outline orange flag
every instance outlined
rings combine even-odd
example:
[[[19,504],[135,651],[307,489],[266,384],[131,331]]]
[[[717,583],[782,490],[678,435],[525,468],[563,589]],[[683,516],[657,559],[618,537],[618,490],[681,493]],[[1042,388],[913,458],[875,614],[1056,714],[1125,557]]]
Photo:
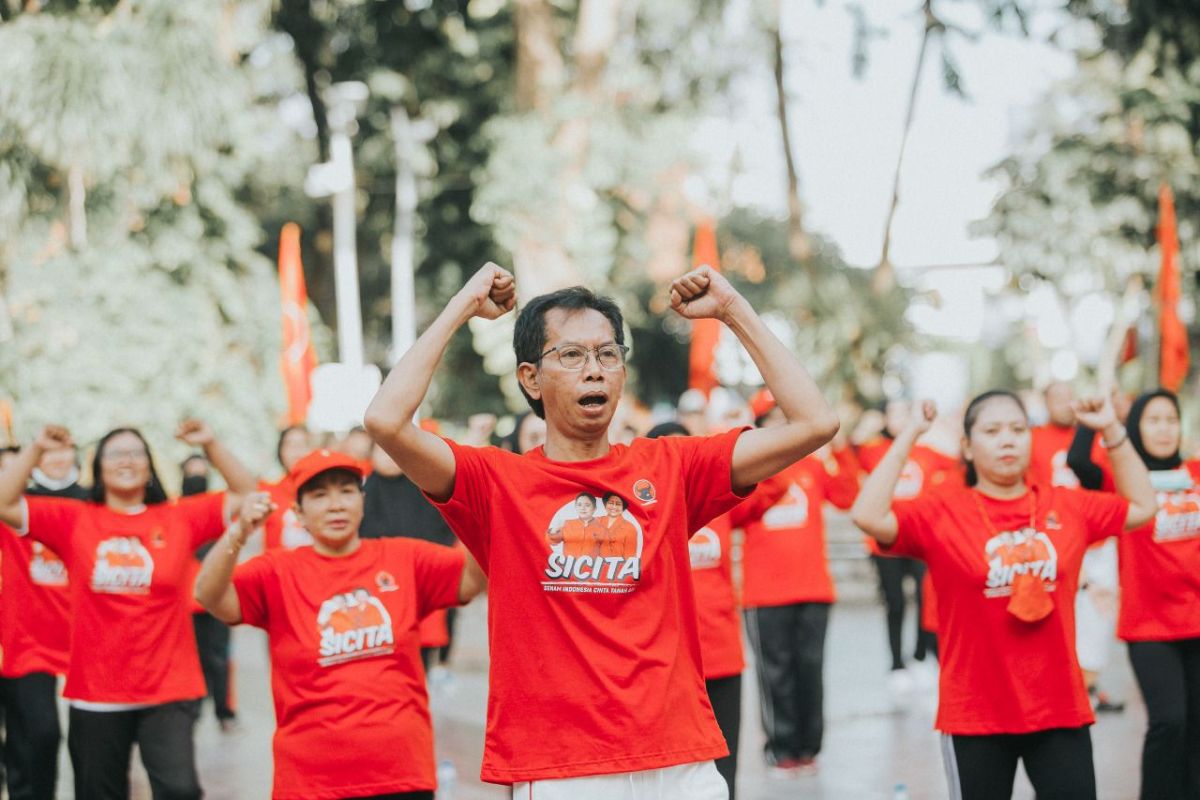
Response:
[[[1178,391],[1186,378],[1189,366],[1189,343],[1187,329],[1179,317],[1178,310],[1181,297],[1181,279],[1179,259],[1179,249],[1173,193],[1165,181],[1159,189],[1159,210],[1158,237],[1161,253],[1161,263],[1158,283],[1160,306],[1160,385],[1172,391]]]
[[[307,309],[307,293],[300,252],[300,228],[294,223],[287,223],[281,231],[279,254],[279,276],[281,292],[282,340],[281,367],[288,404],[286,425],[304,424],[311,398],[310,376],[317,363],[311,340]]]
[[[689,356],[689,389],[699,389],[707,395],[719,384],[715,369],[716,350],[721,336],[721,323],[714,319],[693,320]],[[718,248],[714,224],[710,219],[704,219],[697,226],[694,237],[692,268],[707,265],[716,270],[720,269]]]

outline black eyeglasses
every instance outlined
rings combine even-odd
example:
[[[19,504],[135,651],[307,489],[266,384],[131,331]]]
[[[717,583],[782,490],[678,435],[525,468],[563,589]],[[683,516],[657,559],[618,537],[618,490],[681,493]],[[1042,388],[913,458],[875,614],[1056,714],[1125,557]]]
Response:
[[[594,353],[598,364],[603,369],[612,371],[620,369],[625,364],[625,358],[629,350],[628,346],[612,343],[593,348],[589,348],[576,344],[564,344],[547,350],[539,355],[539,362],[551,353],[555,353],[562,367],[569,370],[581,370],[585,365],[590,353]]]

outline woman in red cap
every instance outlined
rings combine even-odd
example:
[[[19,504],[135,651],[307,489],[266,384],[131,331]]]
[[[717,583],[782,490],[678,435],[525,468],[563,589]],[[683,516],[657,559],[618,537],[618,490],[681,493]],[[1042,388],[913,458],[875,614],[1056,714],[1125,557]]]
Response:
[[[1026,482],[1031,442],[1026,412],[1017,395],[1007,391],[989,391],[973,399],[965,412],[962,451],[967,464],[966,485],[950,483],[911,502],[893,502],[893,492],[914,441],[928,429],[936,413],[932,403],[924,403],[865,482],[851,510],[852,520],[887,551],[920,559],[927,563],[939,601],[939,631],[943,644],[937,728],[943,733],[943,750],[952,797],[964,800],[998,800],[1011,797],[1017,764],[1021,760],[1039,798],[1046,800],[1095,800],[1096,791],[1089,729],[1094,719],[1074,650],[1074,602],[1082,557],[1089,543],[1140,526],[1152,518],[1157,504],[1147,473],[1106,399],[1076,402],[1077,421],[1104,434],[1119,496]]]
[[[277,727],[274,739],[274,799],[323,800],[352,797],[431,800],[436,787],[432,732],[420,652],[418,622],[431,611],[467,602],[485,588],[484,575],[466,552],[410,538],[360,539],[359,528],[363,514],[362,465],[355,457],[320,449],[299,459],[289,472],[296,496],[295,513],[313,538],[313,545],[290,550],[274,549],[235,568],[238,556],[249,535],[273,509],[267,493],[255,494],[248,514],[228,529],[206,557],[196,583],[196,599],[215,616],[229,624],[248,623],[268,631]]]

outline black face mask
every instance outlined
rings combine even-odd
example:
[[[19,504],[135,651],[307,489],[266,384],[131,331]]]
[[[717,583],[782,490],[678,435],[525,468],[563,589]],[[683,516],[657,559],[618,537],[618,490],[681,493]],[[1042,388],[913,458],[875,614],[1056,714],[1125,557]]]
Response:
[[[202,476],[184,476],[181,487],[181,495],[187,496],[204,493],[208,490],[208,477]]]

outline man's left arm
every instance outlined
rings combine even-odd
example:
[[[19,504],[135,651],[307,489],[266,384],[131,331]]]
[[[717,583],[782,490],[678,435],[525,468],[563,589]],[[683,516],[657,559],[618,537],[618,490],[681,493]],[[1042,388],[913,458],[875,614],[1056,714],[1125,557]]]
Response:
[[[689,272],[675,281],[671,288],[671,305],[679,314],[690,319],[714,318],[721,321],[734,333],[750,355],[786,419],[785,424],[745,432],[738,439],[733,451],[731,477],[734,490],[743,490],[779,472],[831,440],[839,428],[838,418],[805,368],[770,330],[749,303],[719,272],[705,266]]]

